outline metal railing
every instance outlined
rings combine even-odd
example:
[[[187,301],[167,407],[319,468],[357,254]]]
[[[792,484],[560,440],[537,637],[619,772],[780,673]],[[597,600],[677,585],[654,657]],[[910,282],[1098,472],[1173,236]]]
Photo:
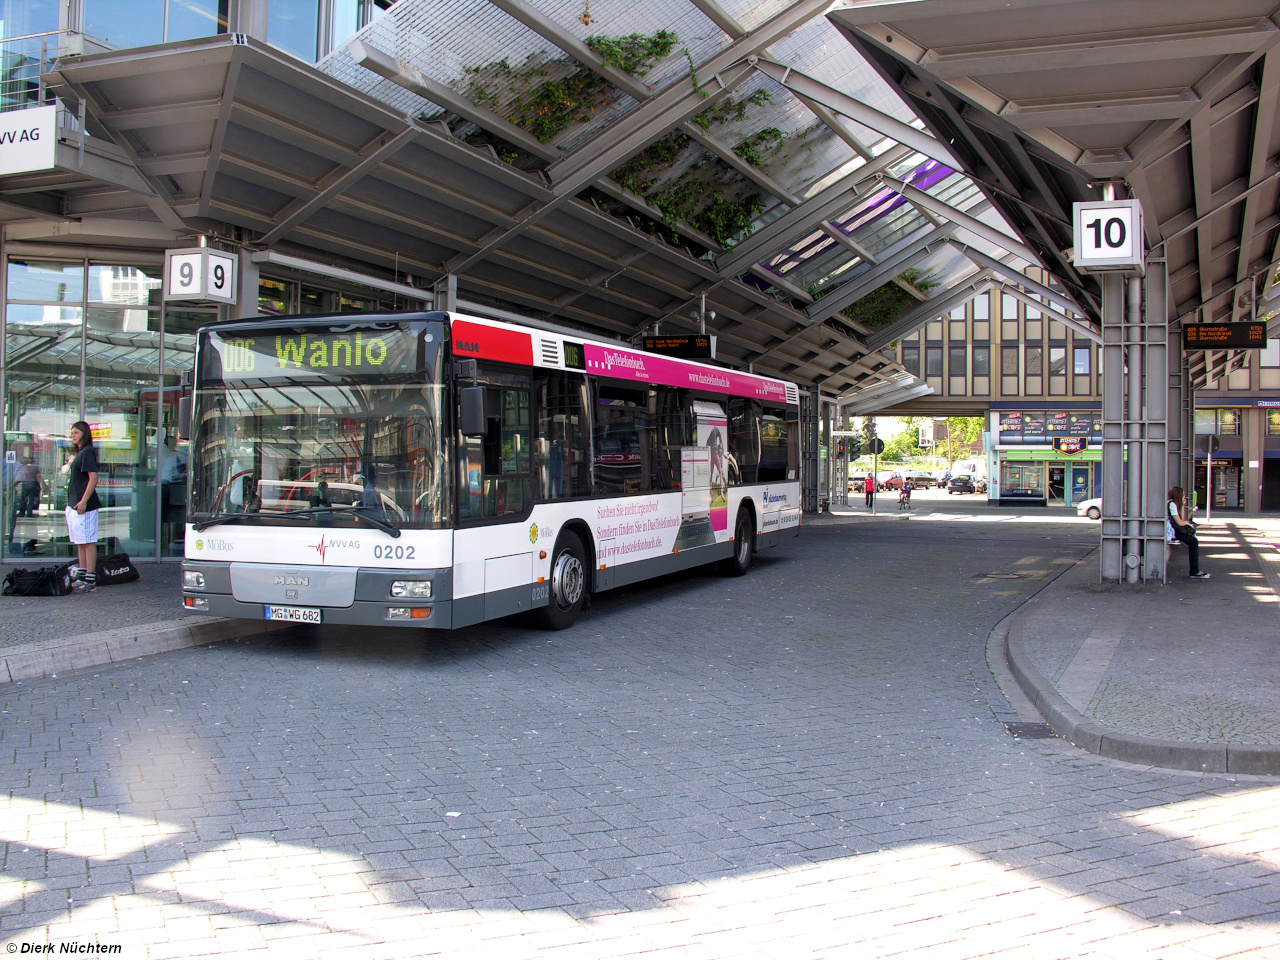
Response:
[[[0,40],[0,113],[52,104],[55,100],[45,86],[42,79],[58,56],[70,52],[78,52],[80,35],[71,31],[53,31]]]

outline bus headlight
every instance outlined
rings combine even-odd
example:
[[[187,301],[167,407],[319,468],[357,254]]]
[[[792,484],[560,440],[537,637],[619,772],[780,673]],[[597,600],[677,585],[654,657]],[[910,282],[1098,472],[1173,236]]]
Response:
[[[432,582],[428,580],[398,580],[392,582],[390,592],[392,597],[401,598],[428,599],[432,598]]]
[[[205,576],[203,572],[195,571],[183,571],[183,584],[184,588],[201,590],[205,588]]]

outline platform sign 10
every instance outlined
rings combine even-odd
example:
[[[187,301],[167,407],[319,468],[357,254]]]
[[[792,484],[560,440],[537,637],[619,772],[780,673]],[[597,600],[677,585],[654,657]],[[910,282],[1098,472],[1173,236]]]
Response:
[[[200,301],[234,304],[237,298],[237,280],[236,271],[238,260],[236,255],[207,248],[187,248],[166,250],[165,300]]]
[[[1074,266],[1080,271],[1109,271],[1142,272],[1144,264],[1144,241],[1141,203],[1136,200],[1076,202],[1073,206],[1074,220]]]

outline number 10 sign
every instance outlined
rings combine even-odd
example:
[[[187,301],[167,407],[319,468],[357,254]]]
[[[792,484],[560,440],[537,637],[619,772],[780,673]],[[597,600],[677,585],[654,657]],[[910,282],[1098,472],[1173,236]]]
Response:
[[[1144,267],[1144,239],[1141,204],[1138,200],[1077,202],[1073,205],[1074,219],[1074,266],[1080,271],[1113,271],[1142,272]]]
[[[232,304],[236,302],[236,275],[237,259],[235,255],[207,248],[187,248],[166,250],[166,267],[165,300],[193,300]]]

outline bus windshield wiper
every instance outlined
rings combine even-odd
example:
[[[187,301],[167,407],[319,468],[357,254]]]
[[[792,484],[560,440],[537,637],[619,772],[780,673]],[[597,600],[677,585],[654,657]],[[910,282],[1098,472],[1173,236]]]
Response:
[[[289,515],[276,513],[229,513],[217,514],[209,518],[193,524],[192,529],[198,532],[215,525],[249,519],[256,520],[264,520]]]
[[[382,513],[378,508],[356,505],[335,507],[327,505],[318,505],[271,515],[277,516],[301,518],[325,515],[330,516],[341,516],[350,515],[362,520],[394,538],[398,538],[402,535],[400,529],[374,516],[370,516],[366,511],[377,510]]]

